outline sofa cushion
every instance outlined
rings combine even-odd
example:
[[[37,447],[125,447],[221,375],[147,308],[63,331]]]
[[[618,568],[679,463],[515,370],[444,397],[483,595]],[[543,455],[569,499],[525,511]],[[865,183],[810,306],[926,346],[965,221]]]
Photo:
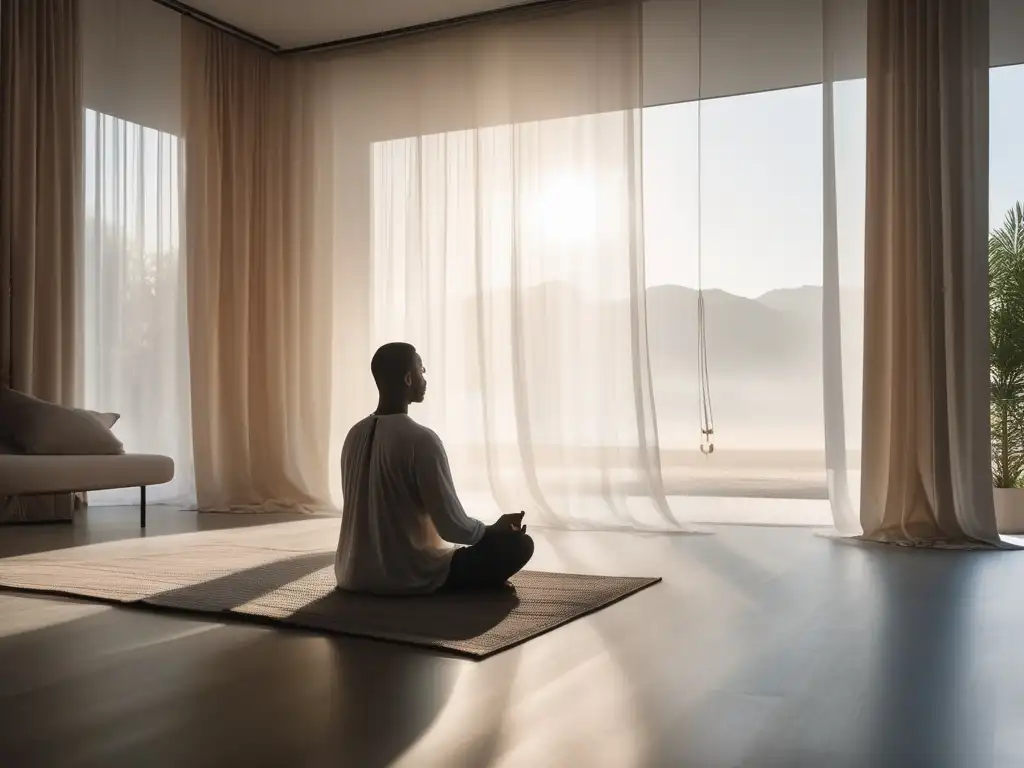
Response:
[[[124,453],[123,445],[110,430],[119,417],[117,414],[105,414],[62,406],[44,401],[12,389],[4,389],[0,394],[0,441],[13,446],[22,453],[29,455],[116,455]]]
[[[28,494],[89,491],[164,484],[174,478],[174,461],[167,456],[136,454],[115,455],[0,455],[0,497]]]

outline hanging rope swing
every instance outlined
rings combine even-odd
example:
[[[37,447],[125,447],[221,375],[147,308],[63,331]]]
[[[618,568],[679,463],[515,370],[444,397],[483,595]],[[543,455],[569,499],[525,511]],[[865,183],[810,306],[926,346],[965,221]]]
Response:
[[[702,100],[702,20],[703,0],[698,3],[698,87],[697,110],[697,177],[698,181],[697,210],[697,331],[698,338],[697,351],[697,360],[700,420],[700,452],[709,457],[714,451],[714,422],[707,357],[705,304],[703,289],[702,262],[701,160]]]
[[[698,285],[697,312],[698,316],[698,364],[701,442],[700,447],[701,452],[709,456],[714,452],[714,420],[711,400],[708,368],[705,323],[705,309],[703,291],[699,280]]]

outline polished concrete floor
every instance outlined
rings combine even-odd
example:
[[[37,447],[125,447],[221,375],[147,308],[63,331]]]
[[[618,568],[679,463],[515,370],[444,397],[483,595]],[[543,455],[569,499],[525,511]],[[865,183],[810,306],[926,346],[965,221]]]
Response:
[[[833,541],[799,528],[722,527],[706,537],[537,532],[536,568],[663,576],[664,583],[496,657],[477,663],[391,645],[0,592],[0,766],[385,766],[728,766],[833,768],[1024,766],[1024,553],[960,553],[874,548]],[[139,535],[135,510],[93,510],[75,524],[0,529],[0,557]],[[281,521],[284,517],[209,516],[154,507],[146,536]]]

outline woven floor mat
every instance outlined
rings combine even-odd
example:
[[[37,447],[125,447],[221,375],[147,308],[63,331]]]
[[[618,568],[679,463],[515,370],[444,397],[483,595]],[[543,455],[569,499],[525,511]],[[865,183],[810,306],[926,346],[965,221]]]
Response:
[[[333,564],[339,521],[321,519],[291,523],[110,542],[0,560],[0,587],[90,598],[118,603],[233,617],[334,633],[407,643],[483,659],[613,603],[660,581],[656,578],[617,577],[526,571],[513,578],[515,589],[491,593],[443,594],[420,597],[373,597],[336,591]]]

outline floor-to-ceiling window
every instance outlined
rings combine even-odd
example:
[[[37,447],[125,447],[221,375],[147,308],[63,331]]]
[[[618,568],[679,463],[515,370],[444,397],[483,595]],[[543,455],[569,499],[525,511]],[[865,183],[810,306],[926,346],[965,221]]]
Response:
[[[797,88],[650,108],[644,114],[644,214],[649,336],[663,458],[669,490],[710,495],[759,494],[793,496],[824,495],[823,421],[821,372],[822,238],[822,175],[821,86]],[[697,288],[704,292],[709,392],[715,427],[715,452],[709,456],[700,452]]]
[[[152,500],[188,500],[191,494],[188,379],[184,279],[179,211],[180,199],[178,163],[182,144],[177,136],[87,109],[84,120],[83,344],[84,398],[87,406],[121,414],[115,430],[129,452],[165,454],[175,458],[178,472],[173,483],[154,489]],[[134,502],[136,491],[115,491],[92,494],[92,503]]]
[[[1020,293],[1024,280],[1024,143],[1020,140],[1024,114],[1021,99],[1024,94],[1024,64],[993,68],[990,73],[990,199],[989,203],[990,329],[990,349],[992,457],[993,485],[1002,488],[1024,487],[1024,344],[1021,339],[1024,334],[1024,296]],[[1009,498],[997,493],[997,508]]]
[[[830,519],[825,451],[823,302],[825,298],[823,274],[823,93],[821,84],[647,108],[644,115],[644,214],[651,357],[666,486],[682,514],[695,519],[828,523]],[[849,414],[859,413],[863,232],[864,80],[839,81],[833,85],[834,175],[839,270],[838,291],[842,329],[842,384]],[[714,453],[701,452],[704,401],[710,402],[714,429]],[[859,449],[860,422],[851,418],[844,437],[852,455]],[[698,346],[702,336],[707,350],[706,399],[702,399]],[[703,328],[698,321],[698,289],[704,296]]]
[[[181,136],[180,15],[155,3],[127,0],[91,0],[81,6],[83,70],[83,204],[81,306],[82,352],[80,361],[85,406],[121,414],[113,429],[129,452],[168,455],[175,461],[175,481],[152,489],[148,501],[187,504],[194,500],[183,236],[183,180],[178,168],[185,148]],[[91,493],[90,504],[137,503],[137,488]]]

